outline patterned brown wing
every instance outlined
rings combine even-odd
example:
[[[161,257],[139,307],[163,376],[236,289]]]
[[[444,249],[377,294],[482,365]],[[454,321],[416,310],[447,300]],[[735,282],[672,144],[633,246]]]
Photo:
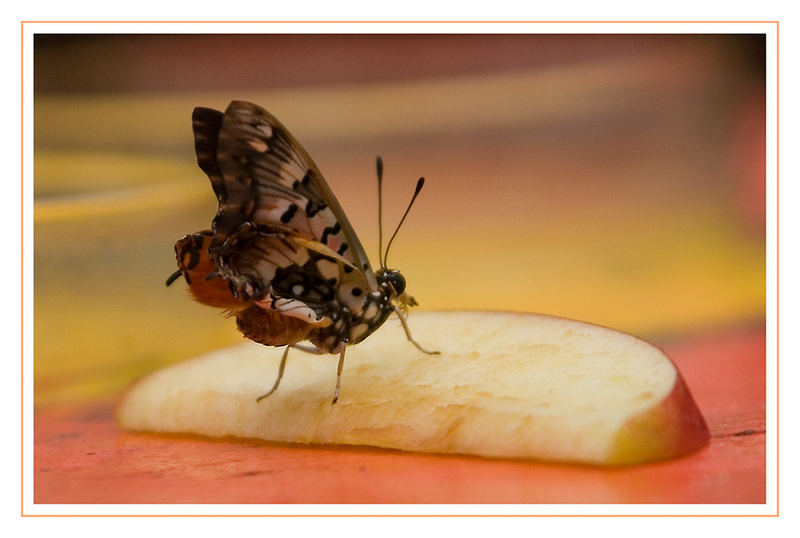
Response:
[[[377,285],[362,245],[338,202],[311,158],[280,122],[268,112],[254,104],[242,101],[233,101],[223,114],[206,108],[195,108],[193,122],[198,163],[210,179],[219,204],[212,226],[215,236],[211,246],[212,255],[242,224],[249,222],[275,230],[286,231],[323,244],[352,263],[355,268],[365,272],[366,286],[374,290]]]

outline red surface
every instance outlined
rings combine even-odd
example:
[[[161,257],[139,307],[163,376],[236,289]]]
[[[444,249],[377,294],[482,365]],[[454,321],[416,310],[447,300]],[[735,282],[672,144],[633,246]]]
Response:
[[[113,423],[113,404],[106,402],[81,407],[44,409],[35,414],[34,503],[765,503],[765,336],[762,330],[753,329],[698,339],[664,347],[683,374],[711,429],[711,445],[687,457],[653,464],[609,469],[532,462],[421,454],[365,448],[283,445],[257,441],[219,440],[122,432]]]

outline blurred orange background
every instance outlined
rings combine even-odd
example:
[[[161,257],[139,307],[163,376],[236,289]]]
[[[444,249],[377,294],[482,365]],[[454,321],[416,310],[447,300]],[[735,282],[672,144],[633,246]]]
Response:
[[[410,291],[425,309],[493,309],[543,312],[610,326],[660,344],[703,333],[765,325],[765,39],[763,35],[39,35],[35,37],[34,288],[35,401],[38,406],[114,395],[141,373],[240,340],[235,324],[163,280],[176,268],[172,245],[179,236],[208,227],[217,205],[207,178],[195,164],[190,116],[194,105],[224,109],[232,99],[248,99],[272,111],[302,142],[328,180],[371,256],[377,256],[375,155],[385,160],[384,217],[387,230],[399,219],[419,175],[427,184],[393,247],[389,263],[405,273]]]

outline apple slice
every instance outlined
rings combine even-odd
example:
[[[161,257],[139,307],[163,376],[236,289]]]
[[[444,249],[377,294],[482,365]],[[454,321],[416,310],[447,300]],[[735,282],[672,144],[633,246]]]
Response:
[[[318,356],[291,349],[282,382],[277,391],[257,404],[255,399],[273,386],[282,350],[247,342],[239,346],[220,350],[156,372],[135,383],[124,396],[117,411],[118,424],[125,429],[264,439],[281,442],[368,445],[414,451],[469,454],[490,457],[524,458],[605,465],[640,463],[687,454],[705,445],[710,437],[707,426],[676,367],[660,350],[634,337],[607,328],[551,316],[494,312],[415,312],[410,321],[416,340],[441,351],[441,355],[425,355],[408,342],[402,329],[394,318],[361,344],[348,348],[339,403],[331,405],[336,375],[337,355]]]

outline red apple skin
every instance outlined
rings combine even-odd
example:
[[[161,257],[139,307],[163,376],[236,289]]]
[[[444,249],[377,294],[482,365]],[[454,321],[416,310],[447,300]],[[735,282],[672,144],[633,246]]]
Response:
[[[682,456],[700,449],[708,444],[710,437],[709,429],[688,388],[680,372],[676,372],[675,384],[671,392],[657,405],[645,412],[631,418],[620,429],[609,457],[606,463],[610,465],[627,465]]]

